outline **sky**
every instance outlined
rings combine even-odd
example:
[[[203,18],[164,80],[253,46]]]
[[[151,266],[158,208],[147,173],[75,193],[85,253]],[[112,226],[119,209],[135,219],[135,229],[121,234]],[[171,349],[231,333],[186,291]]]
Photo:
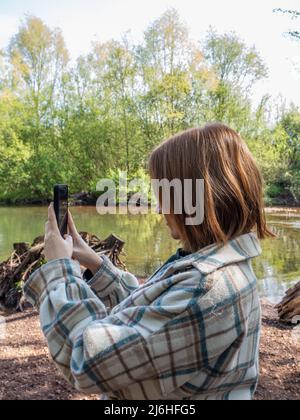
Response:
[[[292,40],[284,34],[290,29],[300,28],[300,19],[292,20],[287,16],[273,12],[274,8],[296,9],[300,10],[300,0],[147,0],[14,0],[0,0],[0,49],[6,47],[12,35],[16,32],[21,21],[26,14],[32,14],[41,18],[51,27],[58,27],[62,29],[66,44],[74,60],[79,55],[89,52],[93,41],[105,41],[113,38],[119,40],[124,32],[131,30],[131,37],[135,40],[141,40],[146,27],[169,8],[173,7],[178,10],[183,21],[189,27],[191,38],[197,41],[203,40],[209,27],[213,26],[220,32],[234,31],[250,46],[255,45],[270,70],[268,79],[258,83],[253,92],[253,100],[256,104],[264,94],[269,94],[276,99],[280,94],[288,103],[293,102],[300,106],[300,43]]]

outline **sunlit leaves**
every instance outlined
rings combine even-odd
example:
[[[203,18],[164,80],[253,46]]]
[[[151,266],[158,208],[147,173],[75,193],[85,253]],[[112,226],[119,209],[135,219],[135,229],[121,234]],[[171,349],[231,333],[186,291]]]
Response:
[[[268,71],[255,47],[249,47],[234,33],[220,34],[211,29],[203,43],[190,40],[189,32],[176,10],[170,9],[146,28],[143,39],[138,43],[133,43],[128,32],[119,40],[93,43],[90,53],[70,62],[61,31],[46,26],[38,17],[27,16],[6,51],[0,52],[0,199],[49,198],[54,183],[69,183],[71,191],[95,190],[98,179],[126,170],[131,178],[137,175],[145,178],[149,153],[162,140],[184,129],[218,120],[230,125],[243,135],[258,161],[273,192],[281,183],[293,189],[299,173],[298,160],[299,127],[297,113],[282,118],[275,129],[269,124],[267,112],[269,98],[265,95],[257,109],[252,109],[251,94],[254,84],[266,76]]]

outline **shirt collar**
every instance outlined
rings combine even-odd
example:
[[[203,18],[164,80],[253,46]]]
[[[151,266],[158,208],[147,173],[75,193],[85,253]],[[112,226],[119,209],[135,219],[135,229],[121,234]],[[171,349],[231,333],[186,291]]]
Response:
[[[224,245],[217,245],[215,244],[201,250],[193,255],[193,261],[192,265],[205,275],[209,274],[225,266],[238,263],[244,261],[257,257],[262,253],[260,243],[255,233],[250,233],[238,237],[230,241]]]

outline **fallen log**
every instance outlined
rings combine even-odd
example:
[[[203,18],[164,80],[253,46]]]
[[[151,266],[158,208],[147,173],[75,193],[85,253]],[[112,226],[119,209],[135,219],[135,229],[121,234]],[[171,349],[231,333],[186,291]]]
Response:
[[[287,291],[285,296],[283,300],[276,307],[280,320],[284,322],[291,323],[296,323],[300,322],[300,281],[297,285]]]
[[[10,312],[22,311],[24,300],[22,293],[22,288],[33,272],[46,263],[44,252],[44,237],[40,236],[33,241],[32,245],[25,243],[20,243],[14,244],[12,253],[9,259],[0,264],[0,310],[3,312]],[[85,241],[98,255],[106,255],[113,263],[116,266],[126,270],[126,267],[121,258],[125,244],[121,239],[113,235],[104,240],[99,239],[96,235],[93,235],[86,232],[79,233]]]

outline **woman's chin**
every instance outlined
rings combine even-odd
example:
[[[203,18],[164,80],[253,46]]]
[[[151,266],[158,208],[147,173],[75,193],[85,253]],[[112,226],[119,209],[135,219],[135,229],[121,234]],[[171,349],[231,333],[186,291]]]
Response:
[[[181,239],[180,236],[176,230],[171,227],[169,223],[167,223],[167,226],[170,232],[171,236],[174,240],[179,240]]]
[[[179,235],[175,232],[172,232],[171,230],[171,235],[174,240],[180,240],[180,239]]]

